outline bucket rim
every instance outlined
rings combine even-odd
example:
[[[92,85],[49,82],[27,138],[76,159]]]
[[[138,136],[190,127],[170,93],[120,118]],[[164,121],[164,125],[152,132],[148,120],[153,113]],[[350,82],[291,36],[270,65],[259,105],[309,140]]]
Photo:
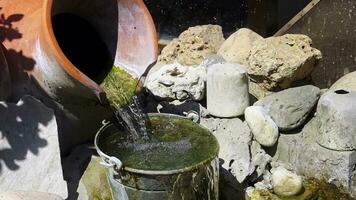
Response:
[[[209,132],[213,137],[217,145],[217,150],[215,154],[204,160],[194,165],[178,169],[170,170],[147,170],[137,169],[130,167],[123,166],[118,170],[123,170],[132,173],[134,173],[146,175],[170,175],[175,174],[182,173],[193,170],[198,167],[206,164],[217,158],[220,150],[220,146],[218,142],[216,137],[213,135],[211,131],[198,123],[196,123],[196,125],[205,130]],[[94,143],[95,148],[101,158],[110,159],[111,156],[108,155],[102,151],[101,150],[98,145],[98,139],[105,129],[112,125],[114,125],[112,121],[107,123],[103,123],[103,125],[98,131],[95,136]],[[189,118],[182,116],[174,114],[166,113],[147,113],[148,117],[161,117],[159,116],[176,118],[188,120],[192,121]]]

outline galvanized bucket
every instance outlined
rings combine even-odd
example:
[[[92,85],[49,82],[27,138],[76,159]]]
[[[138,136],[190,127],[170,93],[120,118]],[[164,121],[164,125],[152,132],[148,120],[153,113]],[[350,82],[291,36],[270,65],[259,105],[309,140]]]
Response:
[[[196,165],[183,168],[166,171],[150,171],[137,169],[129,167],[125,167],[125,163],[123,163],[117,158],[110,155],[100,149],[100,139],[113,133],[119,129],[113,123],[106,123],[98,132],[95,138],[95,146],[98,153],[102,159],[102,163],[107,169],[108,179],[110,183],[112,194],[114,200],[159,200],[172,199],[176,200],[187,199],[218,200],[218,194],[219,167],[218,158],[218,151],[217,149],[216,154],[205,160]],[[149,117],[156,116],[172,118],[183,120],[190,120],[190,119],[176,115],[166,114],[149,114]],[[206,129],[198,124],[195,125],[202,129]],[[214,137],[214,141],[218,145],[217,141]]]

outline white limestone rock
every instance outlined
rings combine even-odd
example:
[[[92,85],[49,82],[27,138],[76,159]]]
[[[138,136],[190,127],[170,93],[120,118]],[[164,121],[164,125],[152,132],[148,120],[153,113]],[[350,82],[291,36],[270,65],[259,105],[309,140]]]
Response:
[[[228,62],[232,63],[236,63],[240,64],[245,65],[247,64],[247,60],[250,54],[250,51],[255,41],[262,39],[264,38],[262,37],[253,31],[249,29],[246,28],[242,28],[237,31],[228,37],[226,40],[221,46],[218,52],[218,54],[222,55]]]
[[[318,104],[316,116],[318,120],[319,124],[319,136],[317,142],[321,145],[329,149],[336,150],[345,151],[352,150],[356,150],[356,91],[336,90],[328,92],[322,96]]]
[[[312,47],[312,41],[307,35],[293,34],[288,34],[278,37],[272,37],[255,41],[248,59],[247,71],[251,80],[259,85],[263,88],[269,91],[280,88],[284,89],[289,87],[294,81],[304,79],[310,76],[310,74],[322,56],[320,51]]]
[[[46,107],[39,101],[29,96],[25,96],[16,104],[0,102],[0,109],[0,192],[15,190],[32,191],[36,191],[57,194],[63,198],[67,198],[67,185],[63,178],[61,163],[60,151],[58,139],[58,133],[56,119],[52,110]]]
[[[265,152],[265,151],[258,142],[253,140],[250,148],[251,156],[251,160],[250,175],[253,175],[251,174],[256,173],[256,175],[255,179],[259,178],[260,177],[268,172],[267,168],[267,164],[268,164],[272,161],[272,157]]]
[[[278,145],[273,160],[278,161],[276,162],[287,164],[288,169],[292,170],[303,176],[323,179],[339,187],[343,187],[347,191],[354,196],[356,196],[356,170],[354,167],[356,164],[356,151],[336,151],[325,148],[319,145],[316,141],[319,137],[318,130],[318,121],[315,117],[311,121],[306,124],[300,133],[292,134],[281,134],[278,141]]]
[[[233,176],[234,176],[239,183],[243,182],[249,174],[251,159],[249,150],[249,146],[251,142],[252,136],[249,127],[238,118],[229,119],[207,118],[202,118],[200,123],[211,131],[217,139],[220,146],[219,157],[223,162],[221,169],[222,173],[221,174],[221,179],[228,179],[229,174],[225,174],[228,172]]]
[[[218,25],[203,25],[199,26],[191,27],[180,34],[178,38],[172,41],[165,47],[163,49],[158,59],[158,63],[164,63],[168,64],[176,62],[186,66],[197,65],[201,64],[202,61],[210,55],[216,54],[219,49],[221,45],[225,40],[223,36],[222,27]]]
[[[260,144],[267,147],[271,147],[272,146],[277,142],[279,133],[277,125],[275,123],[262,107],[258,106],[251,106],[246,108],[245,113],[245,118],[247,123],[251,130],[256,141]]]
[[[302,182],[302,178],[296,174],[282,167],[276,167],[278,168],[274,168],[271,170],[272,176],[272,180],[273,190],[277,195],[284,196],[292,196],[297,194],[302,191],[303,186]]]
[[[198,101],[203,99],[205,96],[205,85],[206,69],[203,67],[191,67],[183,66],[177,63],[162,66],[158,71],[153,73],[148,77],[146,81],[145,86],[153,95],[159,99],[174,100],[184,100],[189,99]]]
[[[246,72],[242,66],[237,64],[223,63],[225,64],[217,64],[213,65],[208,68],[207,79],[207,108],[211,115],[219,117],[236,117],[244,114],[245,108],[249,106],[248,78]]]
[[[199,65],[206,68],[208,68],[213,65],[216,64],[221,64],[226,63],[226,61],[222,56],[217,54],[214,54],[209,56]]]
[[[330,87],[330,91],[334,91],[338,89],[341,89],[355,91],[356,93],[356,71],[349,73],[345,75],[338,80]]]

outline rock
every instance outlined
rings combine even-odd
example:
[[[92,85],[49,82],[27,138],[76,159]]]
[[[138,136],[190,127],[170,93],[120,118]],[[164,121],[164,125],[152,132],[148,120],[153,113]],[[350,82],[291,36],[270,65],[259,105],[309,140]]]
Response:
[[[157,71],[152,74],[148,77],[146,81],[145,86],[153,95],[159,99],[174,100],[176,99],[181,100],[189,99],[198,101],[203,99],[205,94],[205,81],[206,72],[205,68],[201,67],[189,67],[183,66],[177,63],[166,65]]]
[[[263,98],[270,95],[274,93],[275,92],[269,91],[267,90],[256,83],[255,83],[251,81],[249,81],[249,93],[256,98],[259,99]]]
[[[257,142],[256,141],[252,141],[251,148],[250,147],[251,155],[251,160],[250,175],[252,175],[255,171],[256,173],[256,175],[255,179],[259,178],[261,176],[267,172],[267,164],[268,164],[272,161],[272,157],[266,153],[264,149],[262,149],[261,145]]]
[[[247,71],[252,81],[258,84],[263,88],[270,91],[280,88],[284,89],[289,87],[292,82],[309,77],[315,66],[322,56],[320,51],[312,47],[312,41],[308,36],[296,34],[288,34],[278,37],[272,37],[256,41],[253,46],[248,60]]]
[[[68,199],[87,200],[93,200],[97,199],[104,200],[111,200],[111,193],[109,184],[106,176],[106,172],[105,167],[100,165],[101,158],[96,155],[96,151],[93,145],[84,144],[77,147],[70,153],[67,157],[63,158],[63,164],[65,179],[68,185],[69,191]]]
[[[215,64],[221,64],[226,63],[226,61],[222,56],[217,54],[212,54],[214,55],[210,55],[199,65],[206,68],[207,68]]]
[[[219,158],[223,161],[221,169],[223,171],[221,179],[228,179],[227,177],[223,177],[229,175],[223,172],[225,171],[229,172],[240,184],[244,181],[249,174],[250,166],[250,157],[249,146],[251,142],[251,138],[252,136],[250,130],[247,125],[237,118],[229,119],[207,118],[202,118],[200,124],[209,129],[214,135],[217,139],[220,145]]]
[[[19,191],[18,191],[7,191],[9,192],[0,193],[0,200],[62,200],[64,199],[59,196],[52,194],[40,192]]]
[[[105,168],[101,165],[100,164],[101,158],[96,156],[93,156],[90,161],[82,177],[81,177],[78,189],[79,197],[78,195],[78,200],[97,199],[104,200],[108,200],[112,199],[110,186],[108,181],[106,172]]]
[[[271,170],[272,174],[272,180],[273,190],[277,195],[284,196],[292,196],[297,194],[302,191],[303,185],[302,178],[296,174],[282,167],[278,167]]]
[[[245,117],[246,121],[252,132],[254,137],[258,143],[264,146],[269,147],[273,146],[277,141],[278,139],[278,128],[274,121],[271,118],[262,107],[258,106],[251,106],[246,108],[245,113]]]
[[[159,107],[158,112],[161,113],[167,113],[174,114],[178,115],[185,116],[185,112],[186,113],[193,111],[200,114],[202,106],[197,102],[188,100],[183,102],[181,102],[177,100],[171,102],[165,101],[159,103]]]
[[[246,190],[245,200],[282,200],[279,197],[273,194],[269,191],[267,190],[261,189],[250,187]]]
[[[0,133],[0,192],[6,191],[17,190],[46,192],[56,194],[63,198],[67,198],[67,187],[66,183],[63,179],[57,126],[56,119],[52,110],[43,105],[41,102],[29,96],[25,96],[16,104],[0,102],[0,120],[1,124]]]
[[[223,63],[225,64],[215,64],[208,68],[207,79],[207,108],[211,115],[219,117],[236,117],[244,114],[245,108],[249,106],[248,79],[246,72],[241,65],[235,64]]]
[[[352,150],[356,150],[356,139],[355,135],[356,131],[356,91],[335,90],[337,91],[327,93],[322,96],[318,104],[317,111],[316,115],[319,123],[319,136],[317,142],[321,145],[329,149],[345,151]]]
[[[273,160],[288,164],[288,168],[292,169],[299,174],[306,177],[311,177],[325,180],[338,186],[343,188],[355,196],[356,194],[356,170],[354,167],[356,164],[356,151],[336,151],[325,148],[316,143],[318,137],[318,123],[316,118],[314,118],[306,124],[300,133],[292,134],[281,134],[279,138],[275,155],[273,156]]]
[[[300,127],[305,121],[311,111],[316,104],[319,98],[320,94],[320,89],[316,87],[311,85],[310,85],[287,89],[280,92],[275,93],[264,98],[254,103],[254,106],[262,106],[267,112],[278,126],[280,130],[291,130]]]
[[[208,56],[212,54],[216,54],[224,40],[223,34],[221,26],[217,25],[203,25],[199,26],[191,27],[187,30],[181,33],[178,38],[172,41],[165,47],[163,49],[158,59],[158,62],[166,63],[168,64],[172,63],[177,62],[183,65],[198,65]]]
[[[356,71],[349,73],[345,75],[338,80],[330,87],[330,91],[333,91],[338,89],[342,89],[347,90],[356,91]]]
[[[218,52],[218,54],[222,55],[228,62],[233,63],[237,63],[246,66],[249,55],[254,42],[264,38],[251,30],[246,28],[242,28],[237,31],[231,35],[226,40],[221,46]]]
[[[265,190],[271,190],[273,189],[272,182],[272,174],[267,170],[266,170],[262,178],[262,181],[255,183],[254,186],[255,188]]]

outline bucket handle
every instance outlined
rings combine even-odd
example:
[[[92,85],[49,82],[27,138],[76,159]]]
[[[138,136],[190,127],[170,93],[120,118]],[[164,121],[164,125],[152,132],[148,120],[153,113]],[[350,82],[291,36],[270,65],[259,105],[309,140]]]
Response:
[[[121,161],[117,158],[113,156],[109,156],[103,153],[98,147],[96,142],[97,142],[98,133],[95,138],[95,146],[97,150],[97,152],[101,158],[101,160],[100,164],[105,167],[108,168],[115,168],[118,170],[120,170],[121,169],[123,165]],[[102,122],[102,128],[98,131],[100,132],[102,131],[104,127],[106,127],[109,123],[110,125],[110,121],[104,120]]]
[[[123,165],[121,161],[117,158],[112,156],[107,156],[102,154],[102,155],[99,155],[103,158],[104,158],[106,159],[101,159],[103,160],[99,163],[103,166],[107,168],[114,168],[114,167],[118,170],[120,170],[121,169]],[[100,154],[101,154],[101,152],[99,153]]]

